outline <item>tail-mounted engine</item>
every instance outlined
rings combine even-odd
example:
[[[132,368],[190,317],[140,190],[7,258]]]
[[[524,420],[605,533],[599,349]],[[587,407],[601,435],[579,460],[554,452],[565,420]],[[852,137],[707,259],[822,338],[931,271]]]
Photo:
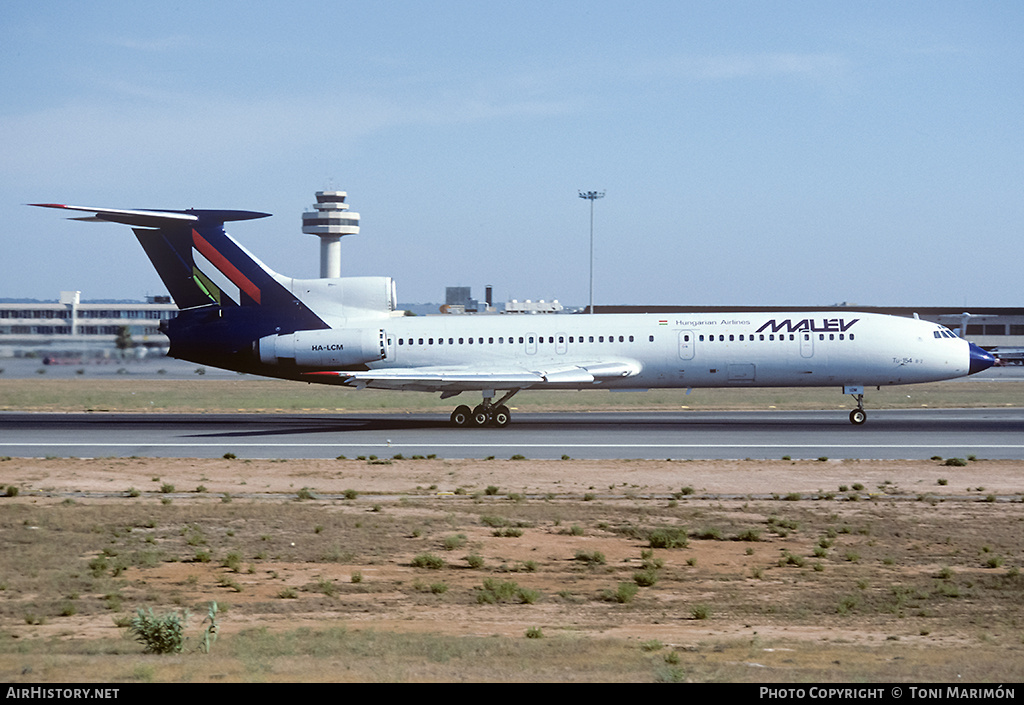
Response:
[[[261,362],[265,364],[280,364],[319,369],[343,369],[361,366],[368,363],[387,359],[386,335],[384,329],[336,329],[299,331],[291,334],[266,336],[256,342],[256,351]]]

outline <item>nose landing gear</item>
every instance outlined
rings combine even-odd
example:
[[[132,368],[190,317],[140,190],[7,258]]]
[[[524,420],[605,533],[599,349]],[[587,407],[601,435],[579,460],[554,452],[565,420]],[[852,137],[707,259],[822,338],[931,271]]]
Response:
[[[848,386],[844,388],[844,392],[856,398],[857,402],[857,408],[851,411],[849,418],[851,423],[858,426],[864,424],[867,418],[867,414],[863,406],[863,386],[852,387]]]

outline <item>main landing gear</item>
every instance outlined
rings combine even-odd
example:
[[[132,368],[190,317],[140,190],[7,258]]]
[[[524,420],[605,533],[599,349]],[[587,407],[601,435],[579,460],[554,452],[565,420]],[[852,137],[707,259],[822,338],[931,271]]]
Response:
[[[460,427],[478,427],[491,426],[502,428],[508,425],[511,420],[511,412],[505,403],[520,390],[514,389],[499,399],[496,403],[492,403],[491,396],[485,396],[481,404],[472,409],[466,405],[460,405],[452,413],[450,419],[453,426]]]

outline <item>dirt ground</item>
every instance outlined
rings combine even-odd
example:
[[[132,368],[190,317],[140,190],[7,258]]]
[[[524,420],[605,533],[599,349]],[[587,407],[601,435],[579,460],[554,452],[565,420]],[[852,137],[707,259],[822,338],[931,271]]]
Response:
[[[971,461],[959,467],[933,461],[584,461],[397,459],[255,461],[135,459],[11,459],[0,460],[0,487],[16,488],[0,500],[0,651],[7,654],[28,644],[125,639],[116,619],[141,607],[193,610],[192,631],[212,600],[220,604],[220,640],[258,628],[282,631],[335,625],[387,633],[520,638],[532,628],[549,637],[613,641],[675,652],[745,644],[744,656],[728,656],[748,669],[769,668],[776,678],[893,677],[892,662],[920,681],[968,673],[966,680],[1024,680],[1022,501],[1022,461]],[[808,670],[827,653],[853,670]],[[851,653],[862,648],[875,653],[877,663],[852,666]],[[659,543],[659,529],[676,539],[676,545]],[[440,559],[441,567],[424,567],[423,555]],[[0,654],[0,668],[22,662]],[[501,583],[515,586],[505,593],[487,589]],[[30,678],[47,678],[38,665]]]

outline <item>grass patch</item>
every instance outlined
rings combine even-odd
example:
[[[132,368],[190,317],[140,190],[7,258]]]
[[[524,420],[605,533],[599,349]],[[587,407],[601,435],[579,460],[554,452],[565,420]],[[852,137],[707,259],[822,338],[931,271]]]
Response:
[[[644,462],[629,464],[630,496],[582,503],[580,488],[555,475],[539,488],[530,480],[521,502],[426,495],[417,488],[465,486],[472,492],[506,480],[498,463],[438,461],[433,474],[408,481],[409,493],[380,513],[339,499],[295,503],[295,489],[309,483],[328,498],[353,481],[369,494],[378,490],[351,473],[372,473],[363,462],[272,465],[264,461],[189,461],[173,474],[162,460],[4,460],[5,483],[22,487],[19,496],[3,500],[0,596],[0,657],[15,668],[33,667],[33,680],[130,680],[144,646],[127,638],[81,637],[81,627],[100,636],[146,607],[158,615],[197,607],[212,595],[237,603],[241,619],[230,619],[209,658],[150,659],[138,677],[150,680],[323,680],[338,677],[338,664],[344,664],[345,678],[395,681],[431,679],[639,681],[676,678],[662,667],[678,668],[687,680],[750,680],[764,674],[735,664],[765,662],[778,680],[825,682],[841,660],[843,679],[940,681],[955,667],[966,679],[1016,682],[1021,664],[1017,631],[986,626],[1024,624],[1019,563],[1020,502],[981,502],[986,493],[1005,493],[989,476],[972,477],[969,495],[955,489],[941,507],[884,496],[858,504],[752,498],[665,502],[666,487],[646,485]],[[58,463],[65,478],[88,467],[110,473],[109,498],[84,497],[71,504],[39,492],[38,469]],[[684,643],[679,626],[692,619],[712,619],[716,634],[690,648],[648,651],[610,634],[658,623],[657,638],[667,644]],[[770,622],[794,635],[788,644],[770,643],[767,637],[729,641],[743,626]],[[684,550],[650,548],[651,530],[669,527],[685,538],[685,527],[697,527]],[[841,646],[800,641],[800,626],[830,624],[845,632]],[[229,505],[217,501],[226,488],[218,466],[232,478],[245,463],[246,485]],[[168,507],[158,503],[161,481],[192,489],[202,482],[208,493],[187,492]],[[586,637],[559,625],[599,624],[607,633]],[[882,476],[851,464],[849,473],[873,488]],[[486,628],[482,639],[442,636],[456,619],[463,634]],[[269,493],[261,483],[275,469],[292,475]],[[898,635],[899,642],[861,644],[865,633]],[[454,554],[440,550],[445,538],[462,536],[467,542]],[[944,638],[941,650],[907,637],[927,633]],[[320,619],[309,630],[291,630],[297,614]],[[934,487],[936,461],[927,461],[920,482]],[[247,620],[268,626],[267,633],[236,630]],[[123,497],[129,485],[150,488],[137,500]],[[408,458],[381,472],[405,473],[414,461]],[[537,623],[545,638],[526,639],[523,632]],[[201,613],[186,625],[187,635],[197,634]],[[465,470],[483,465],[493,470],[469,478]],[[518,539],[504,531],[529,526]],[[982,474],[996,460],[971,466]],[[142,468],[126,480],[126,466]],[[468,556],[484,561],[474,571]],[[695,462],[686,474],[702,472]]]
[[[0,409],[48,411],[85,411],[96,409],[190,413],[199,407],[208,412],[239,412],[265,413],[269,410],[293,413],[335,411],[341,407],[348,411],[434,412],[447,416],[451,411],[451,404],[432,395],[378,390],[357,391],[329,385],[305,385],[289,381],[254,378],[231,380],[200,379],[178,380],[156,379],[91,379],[83,376],[70,379],[0,379]],[[682,404],[696,410],[758,410],[773,406],[780,409],[834,409],[837,396],[832,389],[701,389],[699,394],[687,396],[685,390],[657,390],[611,394],[605,391],[530,391],[515,398],[520,411],[628,409],[679,409]],[[1022,406],[1024,382],[1006,381],[996,385],[968,380],[915,385],[912,398],[898,388],[885,388],[872,394],[872,409],[933,407],[959,408]]]
[[[428,553],[424,553],[418,555],[412,559],[411,563],[412,567],[436,570],[443,569],[446,564],[444,560],[436,555]]]

